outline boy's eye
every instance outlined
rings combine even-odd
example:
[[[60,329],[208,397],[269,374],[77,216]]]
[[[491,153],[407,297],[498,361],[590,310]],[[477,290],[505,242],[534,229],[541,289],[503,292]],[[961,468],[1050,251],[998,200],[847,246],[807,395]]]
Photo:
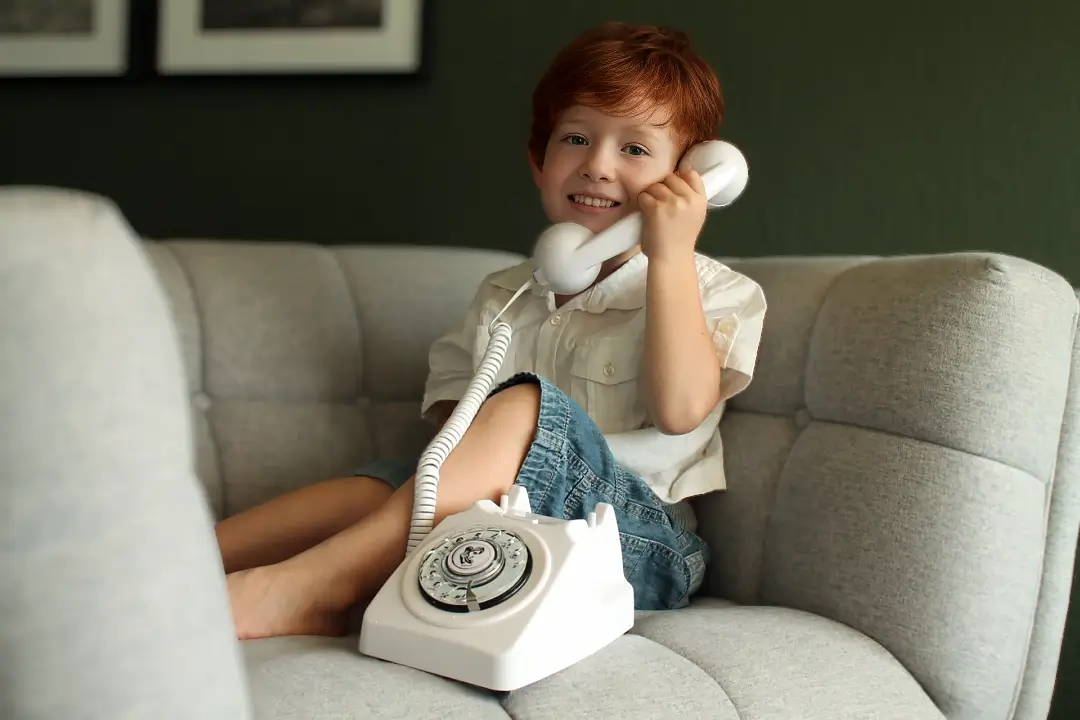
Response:
[[[626,149],[629,154],[636,156],[642,156],[648,154],[645,148],[639,145],[629,145]]]
[[[579,135],[570,135],[567,139],[570,144],[583,145],[587,143],[584,137]]]

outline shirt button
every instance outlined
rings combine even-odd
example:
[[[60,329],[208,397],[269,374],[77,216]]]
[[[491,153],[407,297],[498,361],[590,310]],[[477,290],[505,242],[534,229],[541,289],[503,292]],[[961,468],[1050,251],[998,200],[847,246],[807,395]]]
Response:
[[[604,374],[609,377],[613,375],[615,371],[615,369],[613,365],[609,363],[603,369]]]
[[[553,325],[558,326],[561,322],[561,317],[557,315],[550,317],[550,323]]]

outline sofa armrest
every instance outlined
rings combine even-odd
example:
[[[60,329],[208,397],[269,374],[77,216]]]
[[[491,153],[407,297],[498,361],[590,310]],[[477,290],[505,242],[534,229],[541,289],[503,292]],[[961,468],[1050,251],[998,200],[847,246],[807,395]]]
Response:
[[[177,343],[162,293],[130,229],[111,203],[90,195],[37,188],[0,189],[0,538],[0,684],[6,716],[45,718],[100,717],[176,717],[231,718],[250,717],[246,685],[206,502],[193,473],[190,427]]]

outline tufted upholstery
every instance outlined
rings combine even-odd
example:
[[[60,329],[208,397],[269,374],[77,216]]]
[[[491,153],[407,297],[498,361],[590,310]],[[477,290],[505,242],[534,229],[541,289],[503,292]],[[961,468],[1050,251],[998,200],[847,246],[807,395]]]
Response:
[[[1051,272],[1012,258],[984,255],[930,257],[728,260],[762,284],[771,305],[756,380],[733,404],[723,423],[731,476],[729,492],[700,500],[703,531],[716,553],[707,591],[738,602],[786,605],[828,617],[872,636],[899,657],[945,711],[1008,712],[1024,667],[1043,563],[1044,519],[1057,461],[1073,353],[1076,303],[1071,287]],[[509,254],[434,248],[340,247],[171,240],[151,244],[150,253],[176,310],[198,431],[199,468],[218,512],[236,512],[299,485],[344,473],[369,458],[419,451],[427,435],[417,416],[428,344],[458,318],[480,277],[519,258]]]
[[[769,307],[755,381],[730,407],[723,422],[729,490],[696,501],[702,531],[716,555],[702,596],[687,610],[641,616],[632,634],[564,673],[501,699],[357,655],[354,641],[285,638],[243,645],[256,717],[551,717],[585,711],[601,716],[627,715],[753,718],[1045,718],[1056,671],[1080,517],[1080,479],[1077,475],[1077,298],[1067,281],[1044,268],[1009,256],[967,253],[918,257],[779,258],[726,261],[763,284]],[[428,436],[417,416],[428,344],[459,317],[480,277],[519,258],[510,254],[461,249],[256,243],[211,239],[144,239],[139,245],[164,296],[177,336],[194,431],[195,469],[216,518],[235,513],[295,487],[348,472],[367,459],[417,452]],[[114,230],[93,242],[124,246]],[[78,223],[34,232],[79,233]]]
[[[995,255],[961,254],[923,257],[770,259],[731,263],[762,283],[770,303],[757,378],[724,421],[730,491],[700,501],[704,530],[720,559],[712,566],[710,592],[740,602],[793,607],[840,622],[874,638],[903,663],[948,717],[1045,717],[1051,684],[1044,671],[1059,650],[1079,515],[1076,463],[1076,294],[1062,278],[1027,261]]]
[[[233,514],[309,482],[340,476],[372,458],[420,452],[431,430],[419,417],[419,400],[425,379],[427,346],[458,318],[454,317],[473,295],[466,278],[479,276],[510,263],[515,256],[502,253],[470,254],[444,250],[356,247],[335,250],[303,245],[175,240],[147,243],[149,257],[167,293],[178,328],[196,431],[197,468],[217,515]]]

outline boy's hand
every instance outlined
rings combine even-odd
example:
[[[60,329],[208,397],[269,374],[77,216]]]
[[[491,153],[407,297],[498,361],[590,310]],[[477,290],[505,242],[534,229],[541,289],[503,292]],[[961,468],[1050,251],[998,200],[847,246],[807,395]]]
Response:
[[[692,255],[707,213],[707,200],[703,183],[697,171],[690,170],[681,173],[677,171],[669,175],[663,182],[655,183],[638,196],[638,204],[643,214],[642,252],[652,260],[675,256]]]
[[[434,402],[428,412],[428,417],[435,426],[435,435],[439,432],[449,419],[457,405],[457,402],[448,400]]]

